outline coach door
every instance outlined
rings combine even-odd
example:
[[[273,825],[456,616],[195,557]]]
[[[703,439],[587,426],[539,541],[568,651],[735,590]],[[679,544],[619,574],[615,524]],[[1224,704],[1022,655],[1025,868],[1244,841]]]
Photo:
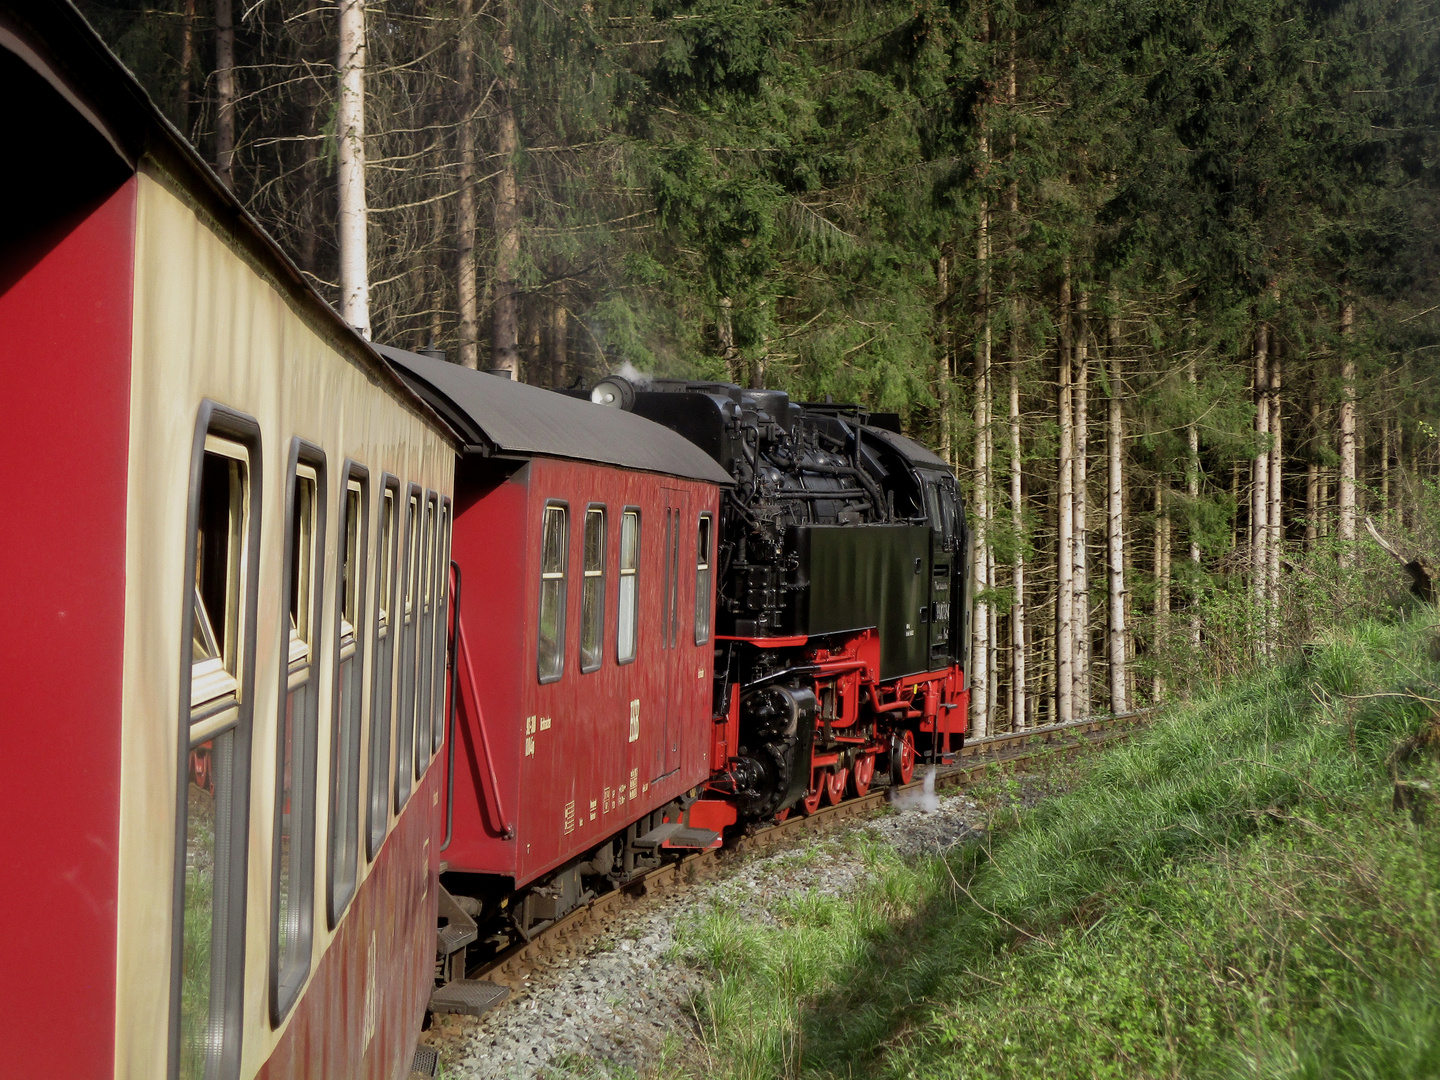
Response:
[[[682,694],[689,684],[683,677],[681,654],[689,641],[685,633],[686,622],[681,599],[687,594],[683,582],[690,565],[687,546],[687,496],[685,492],[668,488],[664,490],[663,573],[661,632],[661,670],[658,681],[662,699],[656,710],[660,721],[653,753],[652,781],[676,771],[680,763],[680,736],[684,723]]]

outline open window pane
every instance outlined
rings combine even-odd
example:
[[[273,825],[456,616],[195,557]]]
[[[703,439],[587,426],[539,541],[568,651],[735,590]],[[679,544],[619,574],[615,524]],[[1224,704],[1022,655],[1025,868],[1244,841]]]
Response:
[[[582,672],[594,671],[600,666],[603,653],[604,602],[605,594],[606,516],[604,508],[591,508],[586,511],[583,562],[582,613],[580,664]]]
[[[695,641],[696,645],[708,643],[710,636],[713,529],[711,516],[707,514],[699,517],[697,536],[697,561],[695,611]]]
[[[539,610],[538,677],[543,682],[557,680],[563,672],[565,623],[566,569],[568,554],[568,513],[565,507],[552,505],[545,507],[542,532],[542,567]]]
[[[377,605],[371,699],[367,855],[372,860],[378,853],[388,830],[388,781],[390,773],[392,732],[391,727],[391,707],[394,694],[393,673],[393,655],[395,636],[391,628],[390,614],[395,605],[394,589],[398,551],[397,502],[398,494],[392,483],[384,492],[381,508]]]
[[[320,552],[324,551],[321,473],[316,451],[304,448],[291,480],[292,492],[287,512],[288,557],[285,587],[289,643],[282,683],[283,698],[278,723],[272,901],[272,1019],[278,1022],[288,1012],[310,970],[314,891],[316,796],[316,753],[318,720],[318,667],[320,628]]]
[[[398,676],[399,681],[395,723],[397,735],[395,781],[396,787],[396,812],[403,806],[411,791],[413,772],[411,767],[415,726],[417,647],[418,624],[420,620],[418,586],[420,554],[419,541],[421,507],[419,490],[413,490],[406,500],[405,517],[405,546],[403,578],[400,584],[401,598],[398,604],[399,635]]]
[[[620,554],[618,610],[617,660],[620,664],[635,660],[637,636],[638,602],[639,515],[637,511],[627,510],[622,515]]]
[[[346,484],[339,576],[340,585],[338,662],[333,704],[329,823],[330,917],[333,926],[353,896],[357,875],[359,831],[359,779],[362,720],[362,652],[359,630],[364,574],[364,490],[359,480],[351,479]]]
[[[177,870],[182,906],[179,912],[178,1001],[179,1057],[172,1065],[176,1077],[198,1080],[213,1076],[237,1051],[243,937],[231,934],[232,917],[244,900],[246,815],[243,810],[246,781],[237,765],[236,742],[241,716],[240,674],[242,613],[247,609],[243,585],[253,535],[249,523],[249,456],[246,447],[209,434],[206,439],[194,501],[194,575],[191,582],[190,711],[181,747],[186,763],[186,781],[179,828],[184,837],[184,862]]]

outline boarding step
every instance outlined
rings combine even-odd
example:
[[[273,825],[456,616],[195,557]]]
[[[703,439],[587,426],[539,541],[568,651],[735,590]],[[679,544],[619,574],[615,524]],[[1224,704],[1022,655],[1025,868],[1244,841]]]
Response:
[[[420,1078],[427,1080],[436,1076],[438,1071],[439,1061],[438,1051],[431,1047],[421,1045],[416,1047],[412,1061],[411,1079]]]
[[[485,980],[454,980],[432,991],[429,1007],[433,1013],[455,1013],[479,1017],[509,996],[509,988]]]
[[[713,830],[685,826],[682,822],[666,822],[656,827],[634,841],[634,847],[642,849],[657,849],[662,847],[670,849],[705,849],[714,846],[721,835]]]

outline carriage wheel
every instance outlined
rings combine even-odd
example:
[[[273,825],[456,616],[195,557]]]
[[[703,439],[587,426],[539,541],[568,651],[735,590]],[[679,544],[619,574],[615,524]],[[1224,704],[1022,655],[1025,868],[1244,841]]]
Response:
[[[864,753],[857,758],[851,771],[851,791],[857,797],[862,797],[868,793],[875,771],[875,755],[871,753]]]
[[[824,793],[826,802],[830,805],[837,805],[844,799],[849,770],[842,767],[824,776]]]
[[[913,732],[907,729],[893,736],[890,757],[892,782],[899,784],[908,784],[913,779],[916,757],[915,741]]]

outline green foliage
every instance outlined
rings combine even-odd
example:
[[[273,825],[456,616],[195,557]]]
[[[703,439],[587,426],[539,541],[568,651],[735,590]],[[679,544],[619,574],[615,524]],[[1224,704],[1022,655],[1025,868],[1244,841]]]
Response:
[[[770,923],[747,922],[734,910],[715,909],[684,929],[682,938],[712,980],[698,1004],[704,1047],[693,1067],[678,1062],[658,1074],[746,1078],[797,1077],[1391,1076],[1431,1074],[1438,1055],[1436,990],[1440,988],[1440,922],[1433,882],[1440,878],[1440,839],[1390,809],[1390,769],[1398,767],[1416,779],[1440,780],[1440,768],[1427,756],[1395,753],[1434,737],[1440,668],[1426,656],[1430,625],[1370,621],[1333,633],[1310,653],[1173,710],[1128,746],[1100,757],[1072,792],[1051,799],[958,854],[906,864],[891,853],[871,850],[861,891],[846,900],[806,894],[778,906]]]

